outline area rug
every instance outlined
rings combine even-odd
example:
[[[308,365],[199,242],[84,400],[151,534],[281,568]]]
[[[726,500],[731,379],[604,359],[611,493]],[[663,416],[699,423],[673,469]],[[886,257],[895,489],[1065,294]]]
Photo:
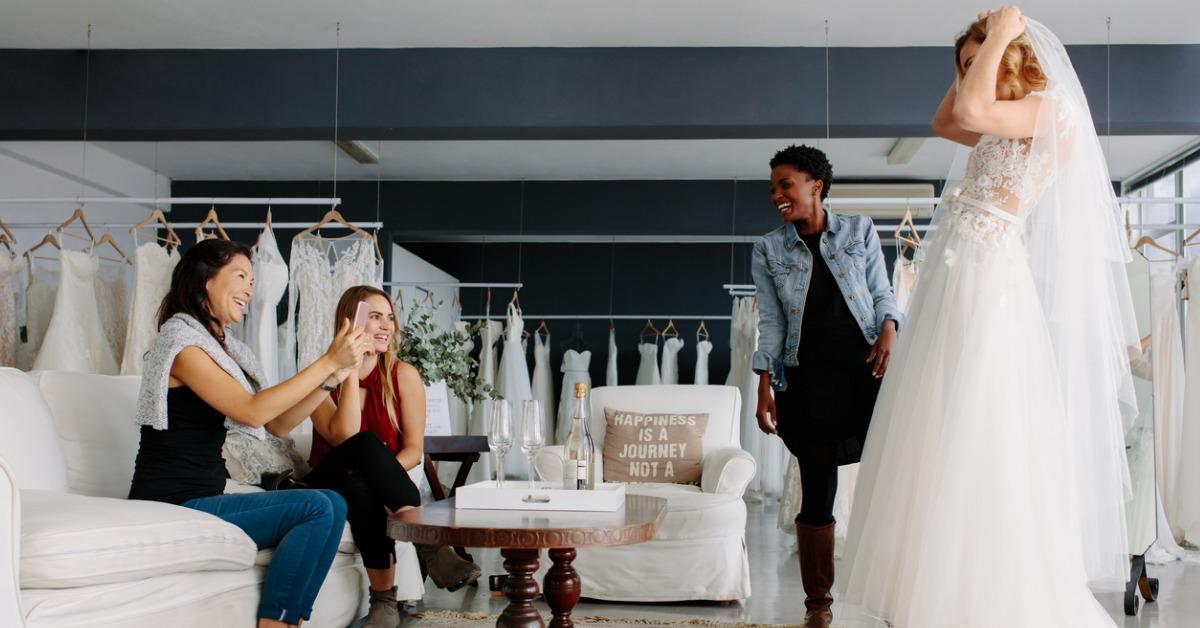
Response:
[[[799,628],[800,624],[770,624],[695,618],[674,620],[670,619],[614,618],[599,616],[576,616],[571,617],[576,625],[591,628],[647,628],[660,627],[729,628]],[[425,611],[409,616],[418,621],[406,625],[416,628],[479,628],[495,625],[497,615],[451,611]]]

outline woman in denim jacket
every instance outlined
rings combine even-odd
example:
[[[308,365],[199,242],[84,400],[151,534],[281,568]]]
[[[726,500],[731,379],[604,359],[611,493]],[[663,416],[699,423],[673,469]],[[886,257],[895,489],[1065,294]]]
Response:
[[[760,313],[758,349],[753,356],[753,369],[761,375],[756,415],[763,432],[778,434],[799,462],[803,499],[796,522],[802,579],[806,594],[806,626],[826,628],[832,620],[830,592],[834,581],[834,521],[832,513],[839,466],[859,462],[876,398],[902,318],[894,298],[878,236],[870,217],[838,215],[821,207],[831,185],[832,167],[822,151],[806,146],[789,146],[771,159],[771,200],[785,224],[759,239],[753,248],[752,268]]]

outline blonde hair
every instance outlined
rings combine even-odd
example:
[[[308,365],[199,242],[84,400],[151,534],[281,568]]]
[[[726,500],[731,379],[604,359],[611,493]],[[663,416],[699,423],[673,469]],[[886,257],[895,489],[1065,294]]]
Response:
[[[393,316],[396,320],[396,328],[389,340],[387,351],[377,356],[377,368],[381,369],[381,395],[390,421],[396,430],[400,429],[395,407],[396,392],[393,385],[393,375],[400,361],[398,357],[401,340],[399,321],[393,302],[387,293],[373,286],[362,285],[349,288],[342,295],[336,307],[334,320],[335,330],[347,319],[353,321],[359,301],[364,301],[371,296],[380,296],[389,304]]]
[[[1033,90],[1042,90],[1046,85],[1047,80],[1033,50],[1032,43],[1028,36],[1023,33],[1008,44],[1001,58],[998,77],[998,94],[1004,99],[1019,99],[1025,95],[1024,89],[1026,85]],[[969,40],[982,44],[987,35],[987,18],[983,17],[970,24],[955,40],[955,65],[958,81],[962,80],[966,72],[961,60],[961,50]]]

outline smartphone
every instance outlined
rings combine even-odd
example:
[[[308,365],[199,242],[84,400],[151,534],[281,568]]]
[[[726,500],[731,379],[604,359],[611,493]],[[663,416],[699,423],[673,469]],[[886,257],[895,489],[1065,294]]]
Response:
[[[364,301],[358,302],[353,324],[353,329],[364,329],[368,320],[369,310],[369,304]]]

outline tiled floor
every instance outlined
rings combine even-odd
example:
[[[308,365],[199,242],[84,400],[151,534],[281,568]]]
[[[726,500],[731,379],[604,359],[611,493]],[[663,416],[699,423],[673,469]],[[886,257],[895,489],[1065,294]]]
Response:
[[[708,604],[646,605],[581,602],[575,611],[580,614],[627,618],[631,617],[680,619],[697,618],[740,620],[768,623],[796,623],[803,615],[803,597],[797,560],[790,550],[793,537],[782,532],[775,526],[777,505],[750,504],[747,534],[751,557],[752,596],[741,605],[729,607]],[[1161,580],[1160,601],[1144,606],[1138,618],[1124,617],[1121,595],[1100,595],[1101,601],[1121,628],[1200,628],[1200,563],[1176,563],[1165,566],[1151,566],[1151,574]],[[504,600],[490,595],[485,586],[449,593],[431,587],[419,608],[469,611],[495,614],[503,610]],[[837,608],[838,614],[836,624],[848,628],[881,628],[883,624],[847,609]],[[473,554],[487,574],[503,573],[498,552],[494,550],[475,550]],[[544,604],[538,604],[546,612]]]

